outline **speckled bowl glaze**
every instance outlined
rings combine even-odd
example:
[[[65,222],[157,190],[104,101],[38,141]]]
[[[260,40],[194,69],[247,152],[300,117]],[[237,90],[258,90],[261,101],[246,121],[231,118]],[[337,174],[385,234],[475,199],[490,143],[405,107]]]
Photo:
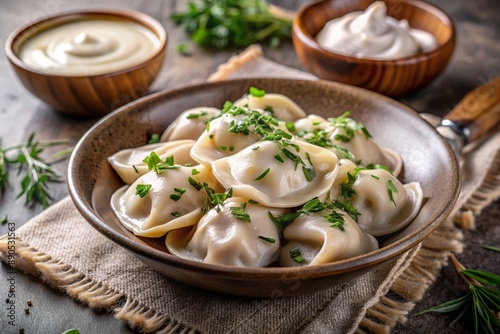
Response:
[[[297,14],[293,22],[292,33],[294,47],[299,58],[306,68],[320,78],[362,87],[392,97],[399,97],[410,94],[432,82],[444,69],[448,63],[453,53],[455,45],[455,27],[450,17],[440,9],[424,1],[412,0],[384,0],[387,6],[388,15],[394,17],[399,20],[406,19],[411,27],[429,32],[436,37],[438,44],[437,48],[428,52],[423,52],[416,55],[395,60],[383,60],[363,59],[337,54],[320,46],[315,37],[328,21],[341,17],[348,13],[356,11],[363,11],[375,0],[323,0],[310,3],[302,7]]]
[[[430,125],[424,121],[413,111],[399,103],[375,93],[349,86],[325,81],[300,81],[280,79],[247,79],[197,85],[173,91],[160,92],[134,102],[116,111],[99,122],[85,134],[78,144],[70,160],[68,176],[69,192],[78,210],[92,226],[115,243],[130,251],[147,264],[162,274],[186,284],[214,291],[236,295],[266,297],[302,294],[336,286],[373,269],[380,264],[395,258],[416,245],[432,232],[448,215],[457,198],[459,190],[459,175],[456,161],[448,145]],[[225,101],[239,99],[252,86],[259,87],[269,93],[282,93],[295,101],[307,112],[329,117],[337,116],[350,109],[353,118],[365,124],[379,145],[393,149],[401,155],[404,161],[403,182],[416,181],[420,182],[424,191],[425,201],[416,219],[404,229],[380,240],[381,249],[356,257],[324,265],[298,268],[242,268],[201,263],[187,260],[169,254],[164,244],[164,238],[148,239],[135,236],[121,225],[110,209],[110,197],[123,183],[108,163],[106,158],[119,150],[144,145],[153,133],[160,133],[182,112],[193,107],[204,106],[222,107]]]
[[[138,11],[114,10],[95,10],[64,13],[23,25],[11,33],[6,42],[5,52],[19,79],[26,88],[34,95],[49,105],[55,110],[62,113],[84,117],[99,117],[107,114],[117,108],[147,94],[148,89],[161,69],[165,56],[167,40],[167,34],[165,29],[158,21]],[[60,75],[50,74],[26,65],[18,56],[20,48],[31,37],[50,28],[83,19],[100,19],[136,22],[151,30],[158,38],[160,42],[160,48],[142,63],[124,69],[102,74],[90,75]]]

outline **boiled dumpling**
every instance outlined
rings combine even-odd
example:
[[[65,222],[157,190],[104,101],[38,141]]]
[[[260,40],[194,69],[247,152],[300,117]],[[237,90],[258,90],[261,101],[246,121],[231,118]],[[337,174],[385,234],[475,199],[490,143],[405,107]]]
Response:
[[[217,208],[211,209],[206,215],[202,217],[197,226],[169,232],[166,239],[166,246],[172,254],[185,258],[206,263],[242,267],[266,267],[277,259],[280,247],[280,237],[278,229],[269,217],[269,212],[274,215],[283,215],[287,210],[266,207],[256,204],[252,204],[241,198],[230,198]]]
[[[284,229],[283,236],[288,242],[281,250],[280,255],[279,264],[286,267],[319,265],[353,257],[378,249],[378,243],[374,237],[362,231],[351,217],[341,210],[335,209],[334,211],[330,210],[326,210],[308,215],[302,214]],[[333,213],[343,219],[342,229],[335,226],[325,216]]]
[[[361,229],[375,236],[385,235],[396,231],[406,226],[415,218],[419,211],[423,198],[423,192],[418,182],[412,182],[404,185],[394,176],[385,170],[381,169],[367,170],[360,171],[352,187],[356,194],[352,197],[352,203],[360,213],[358,223]]]
[[[220,117],[213,120],[209,123],[209,129],[201,134],[191,150],[191,155],[198,163],[208,165],[213,161],[232,155],[240,151],[244,148],[260,140],[262,136],[256,133],[236,133],[230,130],[235,125],[243,123],[247,120],[248,116],[245,114],[236,115],[225,113]]]
[[[143,162],[144,158],[154,152],[162,159],[165,159],[166,157],[173,156],[176,163],[183,165],[188,164],[196,165],[197,163],[190,157],[190,151],[195,141],[193,140],[178,140],[165,143],[160,143],[152,144],[130,149],[125,149],[118,152],[108,158],[108,161],[121,178],[125,184],[132,184],[136,179],[149,171],[147,164]]]
[[[324,130],[330,126],[329,122],[324,118],[320,116],[314,114],[310,114],[303,118],[301,118],[295,121],[294,124],[295,131],[298,133],[305,132],[312,132],[319,129]]]
[[[338,158],[333,152],[301,141],[291,140],[286,142],[287,147],[280,147],[276,141],[264,141],[253,144],[235,155],[214,161],[212,165],[213,172],[218,181],[226,188],[232,188],[235,196],[256,199],[264,205],[273,207],[295,207],[303,204],[312,197],[320,196],[330,190],[338,170]]]
[[[137,179],[132,185],[123,187],[116,191],[111,197],[111,208],[122,224],[136,235],[150,237],[161,237],[169,231],[175,229],[196,224],[203,214],[202,209],[205,203],[206,192],[202,185],[205,183],[217,192],[223,191],[221,186],[213,176],[210,168],[203,166],[187,167],[179,166],[178,168],[165,170],[160,173],[153,171],[147,173]],[[151,188],[142,197],[137,194],[140,186]]]
[[[269,111],[273,116],[283,121],[292,122],[298,119],[305,117],[306,113],[293,101],[284,95],[267,93],[259,98],[250,94],[245,96],[234,103],[235,106],[241,107],[246,106],[250,109],[265,110]]]
[[[197,108],[190,109],[180,114],[163,133],[160,139],[162,142],[183,139],[189,139],[196,140],[202,134],[206,127],[206,123],[221,112],[219,109],[210,107],[199,107]]]
[[[329,119],[332,126],[332,130],[329,136],[332,145],[344,148],[354,156],[355,161],[360,161],[361,165],[366,166],[372,164],[379,164],[388,167],[397,177],[402,169],[402,159],[397,153],[387,148],[380,148],[373,140],[366,129],[362,124],[344,116],[343,116]]]

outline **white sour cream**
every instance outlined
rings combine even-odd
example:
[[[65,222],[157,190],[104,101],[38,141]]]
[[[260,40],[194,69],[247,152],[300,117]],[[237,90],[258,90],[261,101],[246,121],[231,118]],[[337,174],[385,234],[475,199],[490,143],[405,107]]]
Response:
[[[160,48],[160,41],[153,31],[142,25],[131,21],[118,21],[98,19],[88,19],[71,22],[40,32],[25,42],[20,49],[19,58],[31,67],[53,74],[68,75],[95,75],[124,69],[139,64],[147,59]]]
[[[438,45],[433,35],[427,32],[411,28],[406,20],[399,21],[386,15],[387,8],[384,2],[376,1],[363,12],[352,12],[342,17],[329,21],[316,37],[317,41],[323,48],[341,54],[361,58],[384,59],[396,59],[411,56],[423,51],[430,51]]]

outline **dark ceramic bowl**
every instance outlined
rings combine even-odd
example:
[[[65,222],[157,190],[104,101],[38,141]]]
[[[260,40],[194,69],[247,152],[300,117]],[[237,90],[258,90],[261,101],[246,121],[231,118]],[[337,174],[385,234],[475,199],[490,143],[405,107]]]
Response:
[[[400,97],[411,93],[427,85],[437,77],[444,69],[448,63],[453,53],[455,45],[455,27],[450,17],[440,9],[424,1],[402,0],[385,0],[387,7],[388,15],[394,17],[399,20],[406,19],[411,27],[429,32],[436,37],[438,45],[435,49],[408,57],[394,60],[384,60],[364,59],[338,54],[328,50],[319,45],[315,37],[328,21],[341,17],[348,13],[356,11],[363,11],[375,0],[324,0],[307,4],[301,8],[294,19],[292,31],[294,47],[299,58],[307,69],[320,78],[362,87],[392,97]]]
[[[34,22],[26,24],[13,31],[6,41],[5,50],[6,55],[21,83],[34,95],[60,113],[75,115],[82,117],[99,117],[107,114],[119,107],[147,94],[149,88],[159,72],[165,58],[165,52],[167,41],[167,34],[165,28],[157,21],[145,14],[134,11],[112,9],[114,10],[94,10],[62,13]],[[153,32],[157,37],[161,46],[144,61],[136,65],[106,73],[87,75],[73,75],[51,74],[27,65],[19,57],[19,52],[25,42],[35,35],[54,27],[73,21],[100,19],[114,21],[130,21],[140,24]]]
[[[71,157],[68,176],[69,192],[77,208],[89,223],[105,236],[134,254],[147,264],[162,274],[189,285],[220,292],[238,295],[268,297],[275,295],[276,291],[283,295],[294,295],[332,287],[352,279],[399,255],[415,246],[427,236],[447,217],[457,198],[459,190],[459,176],[456,161],[448,145],[430,125],[424,121],[413,111],[399,103],[375,93],[349,86],[325,81],[300,81],[280,79],[247,79],[205,84],[159,93],[143,98],[116,111],[99,122],[81,139]],[[410,225],[382,241],[380,249],[357,257],[319,266],[295,268],[241,268],[200,263],[173,256],[167,252],[163,239],[148,239],[136,237],[121,225],[110,209],[110,197],[123,183],[108,163],[106,158],[119,150],[144,145],[153,133],[160,133],[182,112],[193,107],[204,106],[222,107],[225,101],[239,99],[251,86],[259,87],[270,93],[280,93],[288,96],[298,103],[305,111],[328,117],[337,116],[350,109],[353,118],[365,124],[379,145],[393,149],[401,155],[404,161],[403,182],[416,181],[420,182],[424,192],[425,202],[418,215]],[[289,285],[290,279],[301,284]]]

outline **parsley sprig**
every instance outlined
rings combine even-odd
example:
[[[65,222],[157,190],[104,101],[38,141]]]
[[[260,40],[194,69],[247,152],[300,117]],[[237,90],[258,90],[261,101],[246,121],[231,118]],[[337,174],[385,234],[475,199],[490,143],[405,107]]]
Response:
[[[450,259],[455,269],[463,280],[468,284],[468,292],[460,297],[423,311],[416,314],[417,315],[430,312],[443,313],[448,313],[455,312],[457,315],[450,325],[451,326],[464,316],[472,319],[472,325],[474,333],[483,333],[494,334],[496,330],[500,329],[500,320],[497,315],[500,311],[500,291],[492,287],[500,287],[500,276],[492,273],[478,270],[466,269],[456,258],[452,253]]]
[[[181,25],[194,42],[203,46],[214,47],[220,49],[230,46],[243,47],[262,41],[269,41],[270,47],[277,47],[283,39],[291,38],[291,28],[292,18],[285,18],[274,13],[264,0],[208,0],[196,1],[190,0],[186,11],[170,16],[174,22]]]
[[[10,169],[17,169],[17,175],[21,175],[21,190],[17,195],[16,199],[25,196],[26,204],[41,203],[45,209],[49,206],[49,201],[52,199],[49,193],[49,182],[59,182],[63,180],[54,170],[51,165],[52,162],[48,162],[42,157],[42,153],[49,147],[59,146],[68,144],[68,140],[63,140],[40,142],[35,139],[35,135],[33,132],[29,137],[26,143],[5,148],[0,147],[0,195],[6,188],[11,186],[9,175]],[[53,154],[52,158],[57,160],[69,155],[73,148],[71,147]]]

